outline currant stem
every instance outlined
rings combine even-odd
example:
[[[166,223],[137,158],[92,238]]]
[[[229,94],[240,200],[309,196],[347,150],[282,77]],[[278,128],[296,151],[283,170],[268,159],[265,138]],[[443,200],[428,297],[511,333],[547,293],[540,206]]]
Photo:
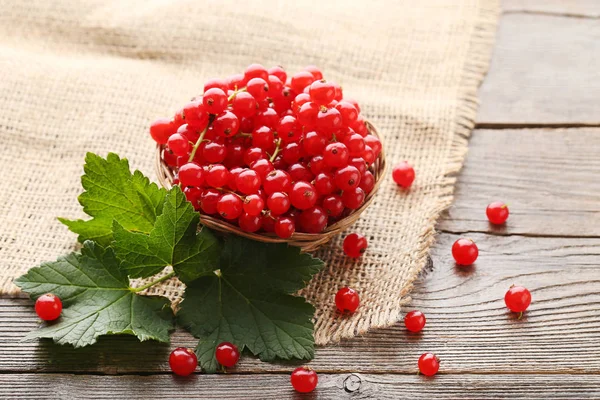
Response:
[[[192,162],[200,145],[203,141],[205,135],[210,125],[210,121],[204,130],[203,130],[198,139],[194,145],[189,157],[188,162]]]
[[[228,97],[228,102],[230,102],[234,99],[237,94],[241,92],[245,92],[247,91],[246,87],[243,87],[243,88],[236,90]]]
[[[280,137],[277,141],[277,144],[275,150],[271,156],[270,158],[270,162],[273,162],[280,151],[281,149],[281,139]]]
[[[167,280],[175,276],[175,272],[174,271],[160,278],[145,285],[135,288],[130,288],[131,292],[138,293],[155,285],[162,282]]]

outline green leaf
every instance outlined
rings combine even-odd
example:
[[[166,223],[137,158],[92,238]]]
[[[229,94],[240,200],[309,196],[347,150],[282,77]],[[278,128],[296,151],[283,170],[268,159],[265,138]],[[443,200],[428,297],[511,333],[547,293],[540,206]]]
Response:
[[[306,254],[301,254],[298,249],[282,244],[266,244],[235,236],[229,236],[224,243],[220,267],[212,276],[201,277],[187,286],[178,316],[180,323],[200,340],[196,351],[201,366],[208,372],[215,372],[218,366],[214,356],[216,346],[226,340],[237,345],[241,352],[244,347],[265,361],[281,358],[311,359],[314,355],[313,318],[314,308],[304,298],[290,295],[305,286],[312,276],[322,268],[323,262]]]
[[[92,153],[87,153],[84,168],[85,174],[81,177],[82,185],[85,190],[79,197],[79,202],[83,206],[84,212],[93,218],[89,220],[71,220],[59,218],[72,231],[79,235],[78,239],[81,243],[86,240],[93,240],[104,246],[109,245],[112,240],[112,230],[113,220],[118,222],[129,231],[150,232],[158,215],[162,213],[163,202],[166,194],[166,190],[149,181],[142,173],[137,170],[131,175],[128,161],[113,153],[109,153],[106,159]]]
[[[53,293],[62,300],[64,308],[60,318],[27,335],[26,340],[37,338],[52,338],[55,342],[80,347],[95,343],[100,335],[111,334],[129,334],[137,336],[141,341],[153,339],[163,342],[169,342],[169,331],[174,328],[174,319],[169,300],[163,297],[137,295],[130,287],[127,275],[122,271],[112,249],[104,249],[89,240],[83,244],[82,253],[71,253],[56,260],[31,269],[24,275],[15,280],[16,284],[34,299],[46,293]]]
[[[221,249],[219,242],[209,229],[204,228],[198,234],[199,215],[188,201],[179,187],[175,185],[166,196],[163,212],[156,220],[154,227],[149,234],[131,232],[127,230],[116,221],[113,228],[115,242],[113,244],[118,257],[122,260],[121,267],[128,271],[130,277],[148,277],[160,272],[166,265],[171,265],[179,278],[186,283],[204,275],[211,274],[218,266]]]

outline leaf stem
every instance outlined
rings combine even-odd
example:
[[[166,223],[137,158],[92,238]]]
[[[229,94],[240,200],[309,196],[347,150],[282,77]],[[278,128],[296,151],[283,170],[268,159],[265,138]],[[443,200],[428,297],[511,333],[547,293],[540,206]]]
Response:
[[[131,292],[138,293],[155,285],[162,282],[167,280],[175,276],[175,272],[174,271],[158,279],[140,287],[134,288],[130,288]]]

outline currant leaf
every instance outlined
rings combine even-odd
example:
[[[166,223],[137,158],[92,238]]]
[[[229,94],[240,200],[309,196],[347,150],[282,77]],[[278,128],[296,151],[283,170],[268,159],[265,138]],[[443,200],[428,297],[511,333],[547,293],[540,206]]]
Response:
[[[58,218],[62,223],[68,226],[70,230],[78,234],[78,241],[93,240],[103,246],[109,245],[112,240],[112,232],[113,220],[119,222],[122,226],[131,231],[148,232],[152,229],[157,216],[161,214],[166,191],[148,180],[142,173],[136,170],[132,175],[128,161],[113,153],[109,153],[106,159],[92,153],[87,153],[84,168],[84,174],[81,179],[82,185],[85,190],[78,198],[85,213],[93,218],[89,220],[71,220],[63,218]]]
[[[128,231],[118,221],[114,221],[113,232],[115,240],[112,245],[115,249],[117,256],[122,260],[121,267],[127,271],[130,277],[148,277],[156,274],[168,265],[172,266],[179,279],[185,282],[189,282],[203,275],[211,274],[218,266],[221,251],[219,242],[209,229],[203,228],[198,234],[199,215],[188,201],[179,187],[175,185],[166,196],[162,214],[156,218],[155,224],[149,234]]]
[[[46,293],[52,293],[61,299],[64,307],[60,318],[52,322],[44,323],[41,328],[31,332],[26,336],[25,340],[32,340],[36,338],[51,338],[57,343],[81,347],[95,343],[99,336],[109,334],[127,334],[134,335],[141,341],[152,339],[163,342],[169,342],[169,331],[174,328],[174,319],[169,300],[163,297],[138,295],[131,289],[126,273],[122,271],[112,249],[105,249],[91,241],[85,241],[81,253],[71,253],[56,260],[31,269],[24,275],[15,280],[16,284],[34,300]]]
[[[324,262],[307,254],[301,254],[299,249],[282,244],[271,244],[256,242],[236,236],[228,236],[225,241],[220,262],[220,269],[210,276],[201,277],[187,286],[178,316],[179,322],[195,336],[200,339],[196,351],[201,366],[208,372],[215,372],[218,366],[215,356],[215,348],[224,341],[236,344],[241,351],[245,348],[265,361],[276,359],[311,359],[314,355],[313,321],[314,308],[301,297],[291,295],[304,287],[314,274],[322,268]]]

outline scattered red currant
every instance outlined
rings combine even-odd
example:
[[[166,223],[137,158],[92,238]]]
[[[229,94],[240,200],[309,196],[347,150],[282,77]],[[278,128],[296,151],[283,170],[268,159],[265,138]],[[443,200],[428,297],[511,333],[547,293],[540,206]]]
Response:
[[[415,172],[412,166],[405,161],[403,161],[394,167],[392,172],[392,176],[395,183],[400,186],[404,188],[409,188],[412,184],[415,178]]]
[[[62,303],[59,297],[53,294],[49,293],[41,296],[36,300],[35,305],[35,310],[37,314],[42,320],[47,321],[52,321],[58,319],[62,311]]]
[[[316,372],[312,369],[308,367],[304,366],[305,367],[299,367],[294,370],[291,375],[291,383],[293,387],[297,392],[302,393],[309,393],[313,391],[316,387],[318,383],[318,377]]]
[[[452,247],[452,253],[453,257],[458,265],[467,266],[472,265],[476,260],[478,256],[478,247],[471,239],[461,238],[454,243]]]
[[[424,327],[426,323],[426,319],[424,314],[421,312],[416,310],[410,312],[405,315],[404,322],[407,329],[412,332],[420,332]]]
[[[357,258],[361,256],[366,250],[368,244],[366,239],[363,235],[355,233],[351,233],[344,239],[343,246],[344,251],[346,255],[350,257]]]
[[[440,363],[440,359],[435,355],[431,353],[425,353],[419,357],[418,363],[419,371],[424,375],[429,376],[433,376],[438,372]]]
[[[508,207],[504,202],[496,201],[489,204],[486,209],[486,214],[489,221],[493,224],[501,225],[505,223],[509,216],[509,211]]]
[[[531,295],[528,289],[521,286],[512,285],[505,295],[505,300],[506,306],[513,312],[523,313],[529,306],[531,302]]]
[[[190,349],[179,347],[172,351],[169,358],[169,364],[171,369],[176,375],[183,376],[187,376],[193,373],[196,368],[198,363],[196,354]]]
[[[344,287],[337,292],[335,299],[336,306],[339,311],[343,313],[347,312],[354,313],[358,307],[360,303],[359,295],[355,290],[348,287]]]
[[[236,365],[240,357],[239,349],[234,344],[227,342],[223,342],[216,347],[215,356],[218,363],[225,367],[230,368]]]

